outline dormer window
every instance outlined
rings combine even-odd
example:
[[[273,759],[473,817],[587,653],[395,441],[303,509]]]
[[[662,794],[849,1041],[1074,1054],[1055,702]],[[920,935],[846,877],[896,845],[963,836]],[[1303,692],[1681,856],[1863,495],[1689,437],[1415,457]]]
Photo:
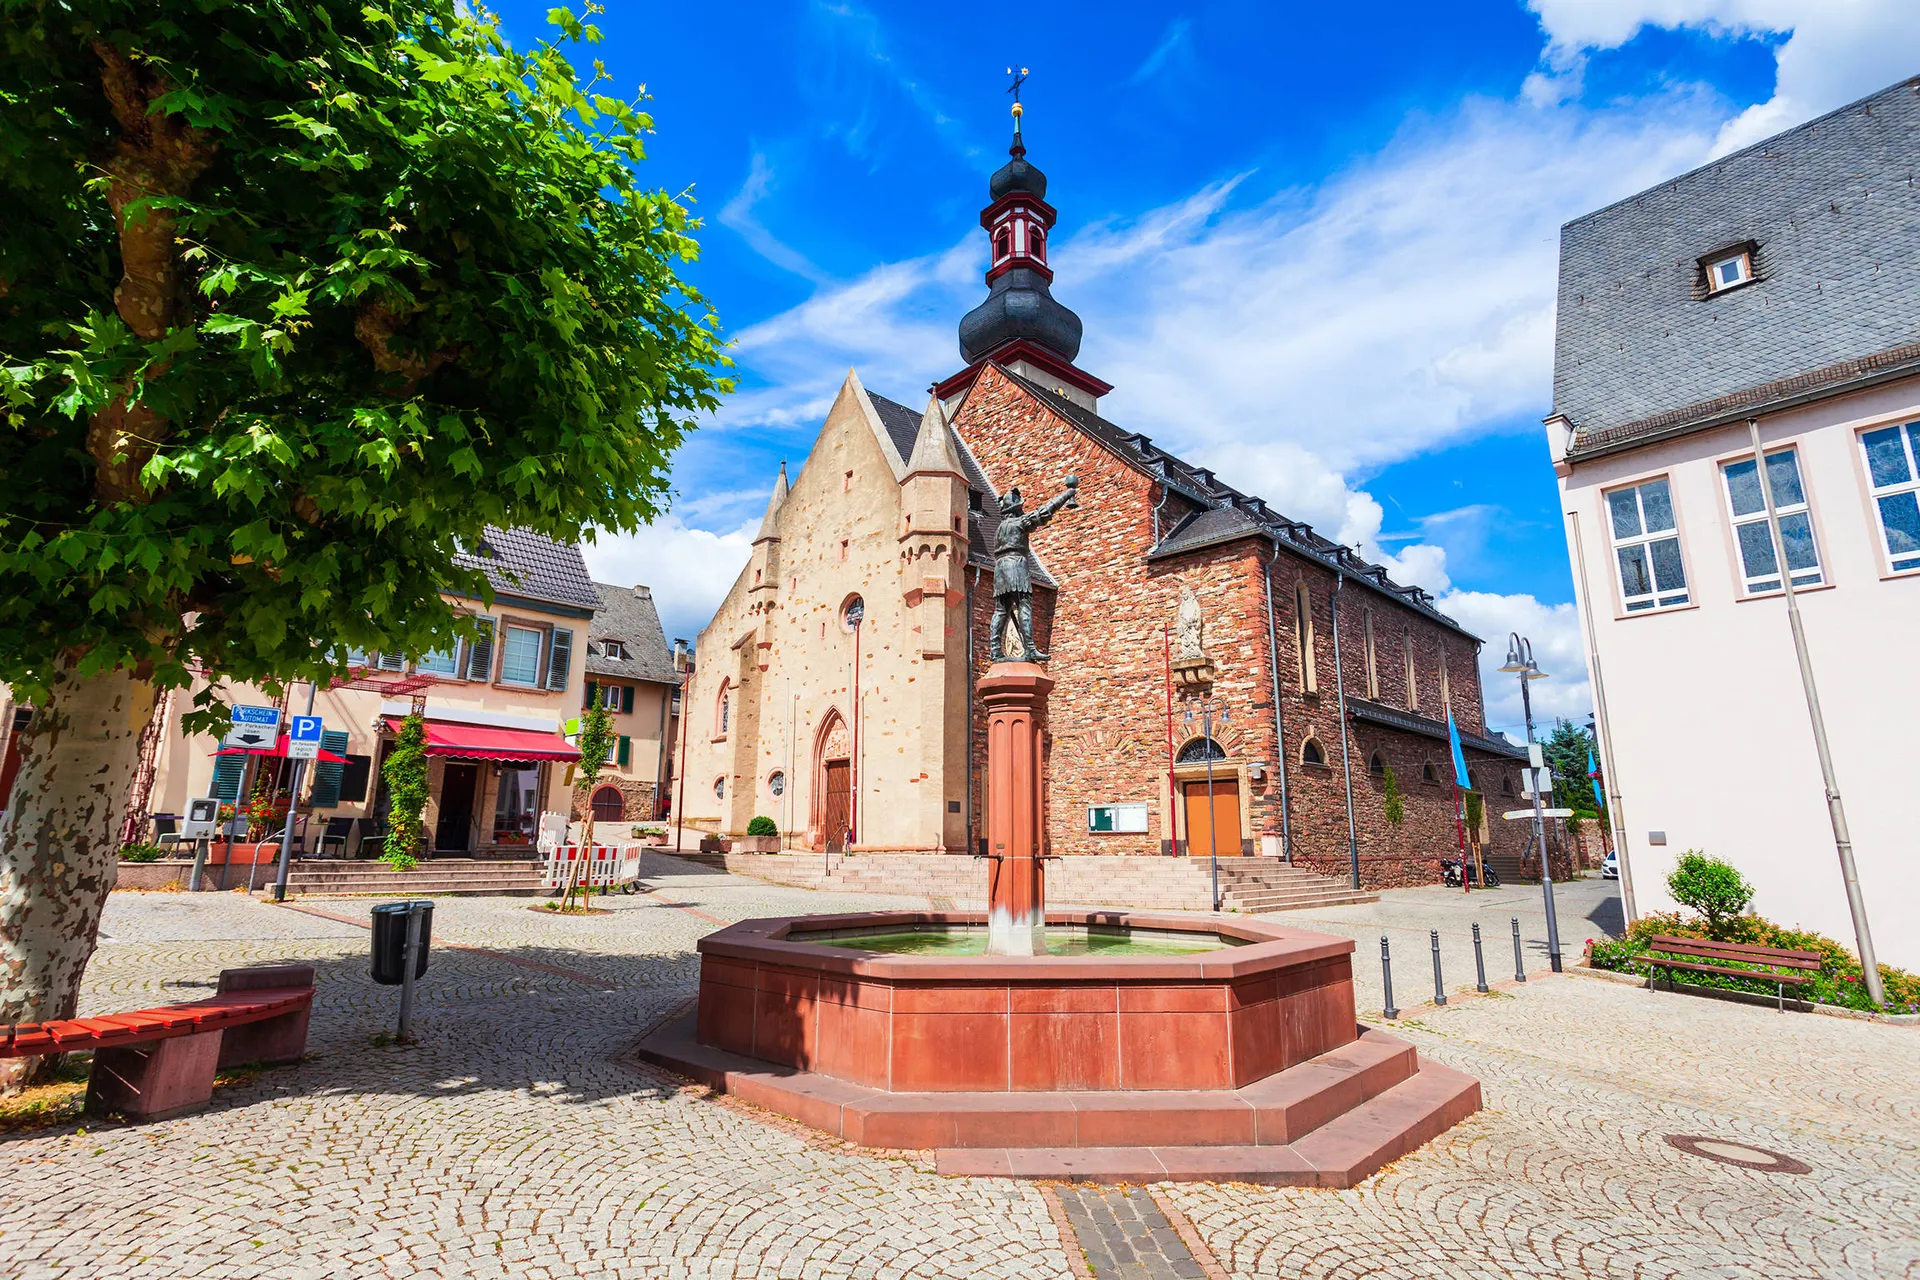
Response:
[[[602,657],[613,660],[627,660],[630,656],[623,642],[615,639],[606,639],[601,642]]]
[[[1708,294],[1712,296],[1754,281],[1752,246],[1743,246],[1708,257],[1702,264],[1706,275]]]

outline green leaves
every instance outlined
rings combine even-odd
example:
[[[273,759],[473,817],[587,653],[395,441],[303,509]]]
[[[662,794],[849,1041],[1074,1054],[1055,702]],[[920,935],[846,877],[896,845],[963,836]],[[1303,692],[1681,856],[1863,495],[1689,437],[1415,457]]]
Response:
[[[715,316],[677,271],[697,254],[697,224],[679,200],[641,186],[634,171],[652,117],[577,74],[556,46],[513,51],[496,28],[444,0],[128,7],[110,0],[72,0],[0,31],[0,269],[8,306],[0,312],[0,678],[30,696],[63,656],[83,651],[93,666],[151,663],[162,682],[184,683],[191,666],[246,680],[330,675],[337,644],[419,654],[445,642],[456,622],[445,588],[485,593],[484,581],[451,565],[452,546],[495,525],[526,525],[558,539],[638,527],[665,509],[670,455],[730,386]],[[95,159],[129,143],[103,93],[99,40],[157,74],[153,117],[205,131],[212,158],[181,193],[139,200],[139,220],[173,219],[170,277],[186,304],[158,339],[142,340],[123,316],[121,229]],[[106,454],[136,459],[139,490],[129,499],[102,499],[98,476]],[[592,43],[599,34],[569,11],[554,12],[561,41]]]

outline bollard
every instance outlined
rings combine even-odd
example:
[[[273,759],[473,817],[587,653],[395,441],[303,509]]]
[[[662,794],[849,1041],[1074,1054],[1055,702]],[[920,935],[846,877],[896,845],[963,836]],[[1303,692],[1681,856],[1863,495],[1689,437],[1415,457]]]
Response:
[[[1447,1000],[1443,985],[1441,957],[1437,929],[1430,932],[1435,993],[1434,1003],[1439,1006],[1446,1006]]]
[[[1399,1010],[1395,1007],[1392,988],[1389,948],[1388,939],[1384,934],[1381,938],[1381,959],[1383,975],[1384,1006],[1383,1015],[1388,1021],[1397,1019]]]
[[[1520,929],[1517,917],[1511,918],[1516,982],[1523,982],[1527,980],[1524,967]]]
[[[1483,955],[1481,931],[1478,922],[1474,922],[1472,927],[1477,979],[1476,989],[1480,993],[1484,994],[1489,992],[1489,986],[1487,982]]]

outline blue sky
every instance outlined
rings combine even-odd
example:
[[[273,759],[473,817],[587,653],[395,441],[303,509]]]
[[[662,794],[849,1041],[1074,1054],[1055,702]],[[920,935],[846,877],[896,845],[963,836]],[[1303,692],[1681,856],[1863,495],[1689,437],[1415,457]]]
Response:
[[[1102,411],[1436,591],[1449,611],[1503,652],[1508,629],[1526,630],[1555,679],[1535,688],[1536,708],[1585,719],[1588,703],[1561,526],[1539,421],[1550,407],[1553,294],[1560,223],[1920,70],[1920,11],[1907,0],[1549,0],[1320,6],[1226,3],[1023,6],[1017,35],[984,7],[795,2],[673,6],[607,0],[599,56],[619,89],[646,84],[656,124],[643,177],[691,199],[706,225],[692,280],[712,299],[735,346],[742,389],[679,455],[676,509],[654,529],[589,550],[597,577],[652,585],[671,635],[695,635],[743,562],[779,460],[801,461],[847,367],[871,389],[918,406],[929,383],[959,369],[954,326],[982,295],[986,247],[976,216],[1008,142],[1007,64],[1028,66],[1026,137],[1062,219],[1054,237],[1055,294],[1087,323],[1080,365],[1116,385]],[[501,17],[518,45],[545,35],[544,4],[504,4]],[[1492,722],[1517,729],[1517,696],[1488,680]]]

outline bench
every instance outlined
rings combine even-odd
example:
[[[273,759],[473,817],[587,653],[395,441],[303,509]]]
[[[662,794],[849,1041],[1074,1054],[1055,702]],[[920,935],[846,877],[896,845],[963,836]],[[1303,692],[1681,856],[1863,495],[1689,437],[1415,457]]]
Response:
[[[1669,936],[1656,936],[1648,940],[1648,950],[1666,953],[1663,957],[1645,953],[1636,958],[1645,963],[1666,968],[1670,992],[1674,989],[1673,971],[1684,970],[1775,982],[1778,1008],[1784,1012],[1784,986],[1811,983],[1824,962],[1823,956],[1815,952]],[[1727,962],[1763,966],[1759,969],[1731,967]]]
[[[182,1004],[116,1014],[0,1027],[0,1058],[25,1057],[89,1050],[94,1051],[85,1107],[90,1114],[118,1113],[139,1121],[165,1119],[202,1108],[209,1103],[217,1072],[242,1063],[279,1063],[297,1060],[305,1051],[315,972],[311,965],[280,965],[222,971],[213,997]]]

